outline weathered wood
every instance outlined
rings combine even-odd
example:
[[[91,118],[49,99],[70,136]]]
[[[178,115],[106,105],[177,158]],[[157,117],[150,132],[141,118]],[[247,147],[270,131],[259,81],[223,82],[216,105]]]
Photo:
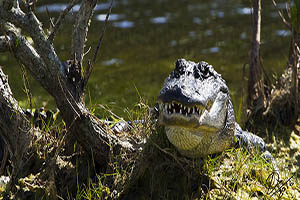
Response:
[[[26,119],[22,110],[19,106],[17,101],[13,96],[9,85],[7,76],[5,75],[0,66],[0,114],[0,135],[3,139],[7,145],[10,154],[10,158],[14,167],[16,173],[21,169],[23,162],[23,157],[29,147],[31,143],[32,137],[30,124]]]
[[[133,146],[129,141],[123,142],[116,136],[107,132],[105,125],[101,124],[97,118],[90,114],[84,104],[83,83],[83,78],[80,71],[75,69],[81,68],[81,64],[75,61],[71,62],[74,64],[68,64],[59,60],[51,41],[48,40],[48,37],[43,30],[42,25],[37,18],[34,13],[30,11],[25,13],[17,6],[9,9],[0,6],[0,29],[4,34],[10,38],[9,44],[11,52],[15,57],[31,74],[41,85],[55,100],[56,104],[59,109],[63,119],[66,123],[68,131],[70,131],[73,137],[78,140],[81,145],[88,151],[92,153],[96,157],[95,161],[103,164],[106,161],[111,148],[119,149],[122,148],[126,151],[131,151]],[[81,5],[74,28],[72,46],[73,46],[72,55],[83,56],[84,43],[88,29],[89,22],[91,18],[96,1],[84,0]],[[28,33],[34,42],[33,44],[29,43],[16,26],[20,27],[24,31]],[[77,75],[75,80],[73,74],[69,73],[72,71]]]
[[[76,22],[75,20],[74,28],[72,34],[71,60],[76,60],[79,64],[79,66],[81,66],[84,54],[84,49],[87,35],[89,26],[90,24],[90,20],[93,14],[95,6],[96,6],[97,0],[83,0],[79,11],[76,17]]]
[[[258,107],[265,107],[265,100],[266,98],[264,92],[264,86],[263,73],[262,75],[263,70],[261,69],[260,60],[259,50],[260,46],[261,21],[261,0],[254,0],[253,3],[253,23],[252,28],[253,30],[252,35],[251,52],[251,56],[249,68],[248,91],[248,107],[252,110],[256,110],[260,108]]]

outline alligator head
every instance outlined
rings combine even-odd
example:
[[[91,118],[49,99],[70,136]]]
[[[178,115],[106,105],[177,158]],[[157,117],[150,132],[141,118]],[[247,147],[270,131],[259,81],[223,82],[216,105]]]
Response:
[[[182,59],[176,61],[176,67],[165,81],[158,97],[160,110],[159,117],[159,123],[165,126],[167,136],[171,143],[184,155],[191,157],[197,157],[219,152],[223,151],[231,145],[233,139],[235,122],[233,110],[228,88],[225,82],[218,73],[214,70],[212,66],[205,62],[196,63]]]

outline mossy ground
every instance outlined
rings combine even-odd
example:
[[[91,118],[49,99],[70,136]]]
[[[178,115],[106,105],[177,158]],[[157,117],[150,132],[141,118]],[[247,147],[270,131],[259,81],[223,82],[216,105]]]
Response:
[[[128,133],[124,133],[124,137],[130,137],[147,138],[147,143],[143,149],[130,155],[122,151],[117,155],[111,154],[110,162],[105,167],[95,164],[93,156],[89,155],[78,145],[76,141],[72,141],[64,128],[64,124],[58,121],[51,125],[45,127],[37,133],[34,144],[38,152],[38,158],[27,157],[36,161],[29,166],[25,164],[27,173],[15,182],[15,190],[9,191],[2,186],[1,191],[16,199],[300,199],[300,137],[297,128],[293,130],[285,130],[284,137],[274,131],[268,142],[268,148],[276,160],[279,170],[279,174],[275,173],[272,164],[268,163],[256,150],[247,150],[239,148],[233,148],[219,154],[197,159],[191,159],[181,156],[168,141],[164,133],[164,129],[151,121],[149,115],[149,107],[145,104],[139,104],[137,110],[128,112],[131,119],[147,119],[145,125],[137,126]],[[11,167],[7,167],[6,175],[10,174]]]

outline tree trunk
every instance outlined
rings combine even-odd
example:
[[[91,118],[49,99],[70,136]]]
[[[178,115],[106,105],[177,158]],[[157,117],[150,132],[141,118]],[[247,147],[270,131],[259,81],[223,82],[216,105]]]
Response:
[[[299,78],[300,80],[299,67],[300,59],[299,54],[300,52],[299,47],[300,43],[299,24],[299,8],[297,8],[297,16],[293,16],[298,19],[296,25],[292,19],[286,20],[282,12],[278,9],[275,1],[273,0],[273,4],[278,11],[278,13],[286,27],[292,32],[289,55],[289,59],[287,65],[287,67],[284,72],[274,85],[270,86],[270,90],[266,91],[263,91],[263,79],[257,84],[262,90],[257,89],[260,98],[259,105],[264,105],[259,107],[255,105],[255,101],[248,105],[251,111],[251,115],[246,123],[247,128],[249,128],[253,131],[258,128],[260,123],[264,121],[263,127],[265,130],[267,124],[271,130],[278,125],[284,125],[293,128],[297,121],[299,113],[298,105],[300,100],[299,93]],[[250,66],[249,83],[249,99],[253,96],[253,90],[250,89],[253,88],[250,84],[250,80],[254,84],[253,78],[255,73],[252,64]],[[251,55],[259,48],[255,48],[252,42],[252,48]],[[254,16],[257,11],[254,8]],[[288,16],[292,16],[290,12]],[[255,127],[251,124],[255,123]],[[254,4],[258,2],[255,0]],[[255,56],[252,56],[253,59]]]
[[[0,134],[8,148],[10,154],[10,158],[14,167],[15,173],[19,173],[23,163],[23,157],[29,147],[31,143],[32,137],[30,124],[26,119],[22,110],[19,106],[17,101],[14,98],[8,83],[8,79],[5,75],[0,66],[0,114],[1,112],[0,119]]]
[[[248,92],[248,109],[249,107],[252,112],[254,112],[262,107],[265,107],[265,102],[266,98],[265,96],[264,89],[263,70],[261,69],[260,60],[260,56],[259,52],[260,44],[261,22],[261,0],[254,0],[253,3],[253,23],[252,28],[253,30],[252,35],[251,52],[251,56],[249,68]]]
[[[82,0],[80,11],[77,14],[73,33],[71,61],[66,62],[60,61],[54,49],[52,41],[48,39],[48,35],[44,31],[41,24],[33,12],[30,8],[24,12],[19,6],[17,1],[3,1],[0,5],[0,31],[6,35],[0,37],[0,51],[10,51],[21,65],[22,64],[50,95],[52,95],[67,127],[68,132],[89,152],[96,158],[95,163],[106,164],[110,150],[118,151],[122,149],[126,151],[132,151],[134,148],[130,141],[122,141],[115,135],[108,133],[109,131],[105,125],[100,123],[100,121],[88,111],[84,104],[84,88],[86,80],[82,75],[81,70],[81,66],[89,23],[92,16],[93,10],[96,4],[97,0]],[[10,102],[11,108],[10,112],[4,112],[6,118],[0,118],[0,124],[6,124],[5,129],[1,128],[1,136],[10,135],[10,130],[7,124],[12,124],[16,130],[20,125],[27,127],[20,130],[27,133],[29,129],[28,124],[15,118],[16,122],[7,122],[12,113],[18,113],[22,116],[24,115],[15,102]],[[19,30],[19,28],[33,39],[33,45],[26,39]],[[23,135],[27,138],[21,146],[27,147],[30,142],[29,136]],[[16,146],[12,141],[6,139],[11,150]],[[18,157],[23,154],[18,154],[20,149],[11,152]],[[4,98],[2,92],[0,97]],[[21,131],[19,130],[15,134]]]

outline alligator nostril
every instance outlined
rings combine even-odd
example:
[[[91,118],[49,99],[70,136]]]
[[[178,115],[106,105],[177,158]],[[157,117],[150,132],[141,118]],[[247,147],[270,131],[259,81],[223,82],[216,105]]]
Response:
[[[200,78],[200,74],[198,70],[197,72],[195,69],[194,74],[195,79],[196,79]]]

